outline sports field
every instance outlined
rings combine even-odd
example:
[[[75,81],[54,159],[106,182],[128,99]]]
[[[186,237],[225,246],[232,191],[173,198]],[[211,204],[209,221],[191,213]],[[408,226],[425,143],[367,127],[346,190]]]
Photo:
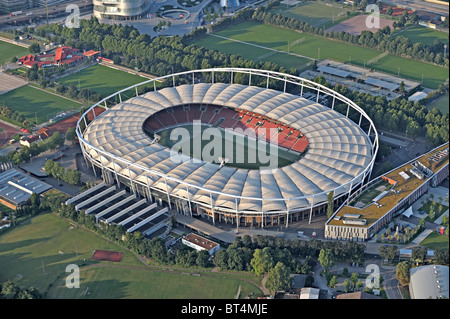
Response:
[[[64,280],[60,279],[50,291],[49,298],[78,299],[94,299],[98,298],[113,299],[233,299],[241,286],[241,297],[251,293],[258,295],[263,294],[256,286],[235,276],[226,275],[222,273],[202,273],[198,276],[193,276],[185,271],[153,270],[135,267],[123,267],[119,265],[115,267],[98,267],[81,269],[80,289],[66,289]]]
[[[173,271],[166,271],[162,268],[145,266],[131,253],[108,241],[92,233],[74,226],[70,223],[51,214],[42,214],[4,232],[0,233],[0,263],[1,267],[0,282],[11,280],[24,287],[36,287],[42,294],[49,288],[48,298],[87,298],[91,299],[108,298],[234,298],[240,284],[243,294],[254,292],[260,294],[260,290],[251,283],[244,281],[240,275],[229,275],[221,273],[205,275],[198,277],[182,274],[187,270]],[[93,266],[80,268],[80,288],[71,289],[65,288],[66,270],[67,264],[81,264],[84,259],[90,260],[95,249],[122,252],[124,256],[120,263],[104,262],[97,263]],[[243,276],[250,281],[259,280],[256,276],[251,275]]]
[[[181,125],[174,129],[173,128],[164,130],[158,133],[161,138],[159,143],[172,149],[176,152],[180,151],[186,155],[209,162],[214,162],[220,164],[219,156],[223,158],[227,158],[230,160],[225,165],[227,166],[246,169],[257,169],[281,167],[291,164],[300,159],[300,154],[293,154],[282,148],[275,145],[270,146],[266,143],[257,141],[241,134],[231,134],[225,133],[225,130],[220,128],[213,128],[209,131],[220,133],[220,136],[208,136],[209,125],[199,125],[187,124]],[[189,139],[185,138],[187,136],[191,137]],[[182,135],[180,133],[187,133]]]
[[[299,6],[294,7],[285,11],[280,12],[282,15],[290,18],[294,18],[306,22],[314,27],[322,25],[328,22],[333,21],[339,17],[344,16],[349,9],[343,7],[335,3],[306,2],[306,3]]]
[[[423,86],[432,89],[437,89],[440,83],[444,82],[449,76],[449,70],[445,68],[430,64],[414,60],[391,55],[387,55],[379,60],[375,63],[370,65],[371,68],[395,75],[399,74],[402,77],[408,78],[416,81],[421,82],[423,73]]]
[[[233,26],[216,33],[220,38],[213,35],[207,36],[195,42],[195,44],[223,52],[238,54],[248,59],[254,59],[261,56],[264,47],[297,54],[310,58],[305,58],[303,62],[310,61],[310,59],[331,59],[341,62],[363,66],[369,61],[382,53],[372,49],[324,38],[319,36],[301,33],[251,21],[247,21]],[[387,55],[374,64],[370,65],[371,68],[391,74],[397,75],[400,66],[400,76],[419,81],[424,77],[424,86],[434,89],[448,77],[448,69],[430,64],[391,55]],[[292,68],[305,67],[305,63],[302,65],[286,60],[285,67]],[[232,40],[242,41],[237,43]]]
[[[409,39],[414,43],[416,42],[420,42],[424,45],[432,45],[434,41],[438,40],[444,44],[449,45],[449,34],[444,32],[433,30],[433,29],[418,25],[407,25],[404,30],[396,34],[396,36],[403,36]]]
[[[146,81],[147,79],[139,76],[98,64],[82,70],[76,73],[72,74],[60,79],[59,82],[60,82],[67,86],[73,83],[77,88],[84,89],[90,89],[98,93],[103,98],[120,90],[135,84]],[[133,97],[132,92],[131,91],[129,97]]]
[[[11,109],[23,114],[28,121],[35,122],[36,117],[38,124],[46,122],[57,113],[67,110],[80,108],[82,104],[78,102],[55,95],[43,90],[28,85],[26,85],[6,93],[0,96],[2,102]]]
[[[29,50],[27,48],[16,45],[6,42],[0,40],[0,65],[10,62],[13,57],[17,57],[18,58],[23,56],[27,54],[29,54]]]
[[[432,104],[428,105],[428,109],[431,110],[432,108],[436,108],[441,111],[442,114],[446,114],[449,113],[449,107],[450,103],[449,98],[449,94],[447,93],[431,103]]]

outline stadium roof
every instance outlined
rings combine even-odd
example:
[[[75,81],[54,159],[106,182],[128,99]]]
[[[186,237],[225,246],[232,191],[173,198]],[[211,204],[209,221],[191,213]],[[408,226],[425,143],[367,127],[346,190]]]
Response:
[[[351,75],[351,73],[347,71],[336,68],[325,66],[319,66],[317,69],[318,71],[333,75],[344,78],[346,78]]]
[[[22,172],[15,169],[10,169],[0,174],[0,197],[8,202],[13,204],[17,206],[22,203],[29,199],[32,193],[40,194],[52,188],[53,187],[49,185],[29,176]]]
[[[431,297],[433,299],[444,297],[449,298],[449,266],[433,265],[429,265],[413,268],[410,271],[410,291],[412,299],[427,299]]]
[[[210,205],[212,199],[217,207],[235,209],[237,204],[240,211],[262,211],[287,210],[285,201],[272,199],[290,199],[289,209],[309,206],[312,202],[326,201],[326,192],[336,188],[335,195],[347,192],[350,185],[342,186],[354,180],[356,176],[365,170],[372,159],[372,147],[367,135],[351,120],[327,107],[298,96],[275,90],[246,85],[217,83],[213,84],[201,83],[193,85],[183,85],[154,91],[132,98],[105,111],[92,122],[84,133],[84,139],[91,145],[114,156],[114,161],[109,160],[87,145],[87,152],[104,166],[112,168],[118,173],[149,185],[164,192]],[[192,162],[188,156],[179,156],[180,162],[176,163],[173,159],[170,149],[156,143],[152,144],[150,139],[143,131],[143,124],[148,117],[161,110],[175,106],[190,103],[197,103],[218,105],[250,111],[273,118],[303,132],[310,142],[310,148],[298,161],[285,167],[262,171],[241,169],[218,165],[198,160]],[[121,163],[119,159],[125,159],[145,168],[146,172],[141,168]],[[244,200],[226,195],[250,197]],[[182,181],[196,187],[187,187],[178,181]],[[301,197],[320,194],[313,199]],[[264,201],[252,200],[261,197]]]
[[[367,84],[379,87],[392,91],[394,91],[398,89],[400,85],[395,83],[385,81],[369,77],[365,80],[365,84]]]

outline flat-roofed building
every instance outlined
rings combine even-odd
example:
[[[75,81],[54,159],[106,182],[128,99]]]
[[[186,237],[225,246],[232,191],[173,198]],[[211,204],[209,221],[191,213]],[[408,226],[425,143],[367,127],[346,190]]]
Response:
[[[205,238],[194,233],[191,233],[186,236],[182,238],[182,243],[189,247],[196,249],[198,251],[204,250],[208,251],[210,255],[212,255],[217,251],[220,249],[220,244]]]
[[[15,209],[27,201],[34,192],[39,195],[52,188],[52,186],[15,169],[10,169],[0,174],[0,202],[4,205],[13,209]]]
[[[373,180],[354,193],[341,206],[325,223],[325,239],[332,239],[362,241],[369,239],[391,221],[394,216],[406,210],[416,201],[427,192],[429,187],[436,187],[449,175],[448,142],[427,153]],[[360,202],[361,197],[371,197],[369,204]],[[417,172],[405,180],[404,172]],[[434,161],[437,157],[440,161]],[[348,218],[357,216],[359,218]]]

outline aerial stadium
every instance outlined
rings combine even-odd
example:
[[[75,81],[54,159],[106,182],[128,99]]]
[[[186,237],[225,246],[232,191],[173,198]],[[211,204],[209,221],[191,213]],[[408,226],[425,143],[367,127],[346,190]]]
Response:
[[[271,71],[235,68],[215,68],[176,73],[143,82],[117,92],[92,106],[80,117],[76,129],[85,161],[107,184],[116,184],[146,199],[150,203],[156,203],[182,215],[202,218],[214,224],[221,222],[241,226],[267,227],[281,225],[288,227],[290,223],[302,220],[311,221],[313,217],[325,214],[330,195],[336,207],[344,202],[349,195],[369,181],[378,148],[378,134],[371,120],[361,108],[349,99],[324,86],[297,76]],[[151,88],[147,93],[138,94],[141,86]],[[136,92],[134,97],[127,97],[130,91]],[[181,132],[190,136],[183,141]],[[98,112],[99,107],[105,108],[103,112]],[[211,146],[216,138],[220,141]]]

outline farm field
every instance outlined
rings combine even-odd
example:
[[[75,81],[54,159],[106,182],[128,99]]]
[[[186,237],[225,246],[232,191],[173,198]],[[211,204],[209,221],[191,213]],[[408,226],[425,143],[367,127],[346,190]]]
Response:
[[[43,90],[35,88],[29,85],[26,85],[1,95],[0,98],[4,104],[6,106],[24,115],[27,120],[34,122],[37,117],[38,124],[46,122],[57,113],[67,110],[80,108],[82,104],[78,102],[74,101],[55,95]]]
[[[407,25],[404,30],[398,33],[397,36],[402,36],[407,38],[413,42],[420,42],[424,45],[432,45],[435,40],[438,40],[445,44],[449,45],[449,34],[444,32],[438,31],[418,25]]]
[[[12,279],[20,286],[37,288],[42,294],[48,290],[47,298],[87,298],[91,299],[110,298],[234,298],[240,285],[242,294],[253,292],[257,294],[262,293],[256,286],[244,280],[238,275],[227,275],[222,273],[203,275],[198,277],[182,275],[185,270],[169,272],[156,267],[147,267],[132,254],[126,250],[90,232],[73,226],[68,222],[59,218],[52,214],[42,214],[27,221],[0,234],[0,261],[2,268],[0,275],[0,283]],[[88,266],[80,267],[80,289],[69,289],[65,288],[66,266],[73,263],[78,264],[83,263],[83,259],[87,259]],[[115,251],[124,253],[123,258],[120,263],[90,261],[94,250],[102,250]],[[249,275],[249,280],[257,280],[257,277]]]
[[[29,50],[27,48],[16,45],[6,42],[0,40],[0,65],[10,62],[13,57],[17,57],[18,58],[27,54],[29,54]]]
[[[208,36],[196,41],[195,44],[223,52],[237,54],[249,59],[255,59],[255,56],[261,57],[263,47],[289,52],[315,59],[331,59],[336,61],[364,66],[366,62],[381,54],[375,50],[324,38],[318,36],[300,33],[290,30],[251,21],[247,21],[230,27],[214,34],[221,37]],[[448,69],[397,56],[387,55],[369,67],[390,74],[397,75],[400,66],[400,75],[413,80],[420,81],[424,77],[424,86],[434,89],[448,77]],[[305,64],[301,65],[286,60],[284,67],[291,68],[305,67]],[[243,41],[237,43],[232,40]],[[262,46],[256,48],[254,45]]]
[[[73,84],[81,89],[88,88],[98,93],[103,98],[120,90],[135,84],[146,81],[148,79],[122,71],[110,68],[106,66],[98,65],[98,64],[57,80],[67,86]],[[130,97],[135,96],[130,94]]]

